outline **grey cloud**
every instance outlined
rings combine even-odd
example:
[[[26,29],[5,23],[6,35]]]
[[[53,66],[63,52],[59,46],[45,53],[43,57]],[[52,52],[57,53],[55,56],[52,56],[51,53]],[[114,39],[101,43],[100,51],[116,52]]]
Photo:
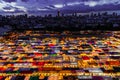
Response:
[[[12,6],[13,7],[14,7],[15,10],[32,11],[33,9],[33,11],[37,10],[36,11],[39,9],[40,10],[57,10],[57,8],[60,8],[60,10],[66,10],[64,9],[72,10],[76,10],[76,11],[80,10],[87,11],[92,10],[96,10],[96,11],[101,8],[104,10],[111,10],[113,9],[109,6],[114,6],[114,9],[118,9],[119,11],[118,7],[120,6],[120,0],[0,0],[0,8],[1,6],[0,10],[3,9],[11,9],[11,8],[10,6]],[[11,5],[9,6],[7,5],[5,5],[7,4]],[[107,5],[107,9],[106,7]]]

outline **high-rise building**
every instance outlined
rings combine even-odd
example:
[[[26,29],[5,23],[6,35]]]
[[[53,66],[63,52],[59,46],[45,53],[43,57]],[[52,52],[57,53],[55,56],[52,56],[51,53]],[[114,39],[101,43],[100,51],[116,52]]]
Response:
[[[60,16],[60,11],[58,9],[57,16]]]

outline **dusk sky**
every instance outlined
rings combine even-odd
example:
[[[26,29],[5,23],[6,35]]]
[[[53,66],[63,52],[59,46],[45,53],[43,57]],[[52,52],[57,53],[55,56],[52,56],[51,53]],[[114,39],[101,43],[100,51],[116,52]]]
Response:
[[[32,12],[36,12],[51,11],[55,11],[59,10],[66,11],[75,11],[82,12],[97,11],[112,10],[120,10],[120,0],[0,0],[0,12],[23,12],[27,13]]]

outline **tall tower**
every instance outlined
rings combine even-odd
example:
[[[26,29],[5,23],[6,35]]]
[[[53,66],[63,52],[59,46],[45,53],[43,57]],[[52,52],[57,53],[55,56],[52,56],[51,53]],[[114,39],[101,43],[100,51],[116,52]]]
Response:
[[[59,18],[60,14],[60,10],[58,10],[57,15]]]

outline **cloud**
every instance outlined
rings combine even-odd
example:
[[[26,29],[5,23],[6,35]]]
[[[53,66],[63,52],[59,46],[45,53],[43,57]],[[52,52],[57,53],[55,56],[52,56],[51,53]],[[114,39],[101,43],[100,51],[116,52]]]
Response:
[[[27,12],[27,9],[23,6],[18,6],[16,2],[14,0],[10,1],[12,0],[1,0],[0,3],[0,10],[6,12],[11,12],[20,11]]]
[[[49,9],[41,8],[37,8],[38,11],[47,11]]]
[[[73,8],[69,8],[69,7],[73,7],[74,8],[72,9],[77,9],[76,6],[80,6],[85,7],[88,6],[89,8],[90,9],[97,6],[101,6],[99,7],[106,5],[111,5],[111,4],[120,6],[120,0],[0,0],[0,11],[9,11],[7,12],[11,11],[9,12],[20,11],[26,12],[33,11],[42,11],[53,10],[62,9],[60,10],[67,8],[71,9]],[[8,9],[6,9],[6,7],[11,7]],[[81,9],[80,7],[78,8]]]
[[[12,2],[16,2],[18,0],[3,0],[3,1],[11,3]]]
[[[81,4],[83,2],[69,2],[68,1],[67,6],[72,6]]]
[[[115,4],[119,5],[120,4],[120,0],[97,0],[99,1],[95,0],[97,1],[88,1],[84,2],[84,5],[89,5],[91,7],[97,6],[98,5],[102,5],[100,6],[105,5],[112,4],[117,5]]]
[[[89,5],[87,6],[93,7],[99,4],[98,3],[97,1],[87,1],[89,2],[85,2],[84,5]]]
[[[55,4],[54,6],[57,8],[63,8],[65,6],[62,4]]]

